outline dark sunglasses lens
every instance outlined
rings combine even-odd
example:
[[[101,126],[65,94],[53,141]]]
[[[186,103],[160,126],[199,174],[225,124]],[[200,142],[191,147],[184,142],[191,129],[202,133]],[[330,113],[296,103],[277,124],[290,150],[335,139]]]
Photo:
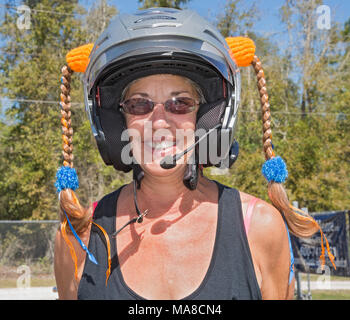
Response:
[[[165,104],[165,106],[166,110],[172,113],[177,114],[184,114],[192,112],[195,108],[195,104],[196,104],[194,99],[186,97],[179,97],[179,98],[168,100]]]
[[[122,104],[123,110],[127,113],[135,115],[144,115],[151,112],[153,109],[153,105],[152,101],[146,99],[140,98],[133,98],[135,99],[130,99],[126,101]]]

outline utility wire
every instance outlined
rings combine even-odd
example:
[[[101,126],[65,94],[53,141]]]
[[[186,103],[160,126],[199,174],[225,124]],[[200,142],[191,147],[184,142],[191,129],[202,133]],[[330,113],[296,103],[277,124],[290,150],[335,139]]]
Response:
[[[0,224],[20,224],[27,223],[25,224],[32,223],[30,224],[47,223],[58,223],[61,221],[59,220],[0,220]]]
[[[306,113],[298,112],[297,112],[275,111],[273,111],[272,114],[278,114],[299,115],[312,115],[327,116],[325,115],[336,116],[340,115],[345,116],[350,116],[350,113],[336,112],[331,113],[327,112],[304,112]],[[0,100],[3,100],[3,102],[15,102],[28,103],[49,104],[53,104],[57,105],[59,104],[59,100],[55,101],[51,100],[45,100],[23,99],[12,99],[1,96],[0,95]],[[261,112],[262,111],[243,110],[241,109],[237,111],[239,112],[248,113],[253,113],[260,114]],[[83,105],[83,103],[81,102],[71,102],[71,105]]]
[[[55,101],[51,100],[40,100],[22,99],[12,99],[1,96],[0,95],[0,99],[5,101],[6,102],[16,102],[29,103],[33,103],[50,104],[54,104],[58,105],[59,104],[59,100]],[[83,105],[83,103],[79,102],[71,102],[71,105]]]
[[[304,112],[306,113],[298,112],[293,112],[277,111],[273,111],[270,113],[275,114],[281,114],[300,115],[318,115],[322,116],[327,115],[337,115],[342,114],[340,115],[350,116],[350,113],[346,113],[340,112],[336,113],[320,112]],[[260,113],[262,112],[258,111],[240,110],[239,111],[239,112],[252,113]]]
[[[43,13],[47,13],[59,15],[72,16],[73,16],[74,18],[75,14],[62,12],[58,11],[47,10],[37,9],[33,9],[28,6],[31,11],[32,12],[37,13],[41,12]],[[0,7],[3,7],[7,9],[13,9],[18,10],[16,9],[20,6],[15,6],[0,4]]]

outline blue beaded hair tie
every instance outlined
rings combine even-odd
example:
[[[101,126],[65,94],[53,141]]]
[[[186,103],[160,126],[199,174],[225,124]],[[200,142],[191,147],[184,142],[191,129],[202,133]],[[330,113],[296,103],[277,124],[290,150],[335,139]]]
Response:
[[[77,174],[75,169],[68,166],[61,166],[57,171],[56,175],[56,179],[55,186],[57,190],[58,194],[64,189],[70,189],[74,191],[79,187],[79,183]],[[98,264],[94,256],[93,255],[84,244],[74,229],[68,217],[67,213],[63,210],[68,223],[71,230],[74,236],[84,251],[87,253],[89,260],[96,264]]]
[[[282,183],[287,179],[288,175],[287,167],[284,161],[280,156],[276,156],[266,161],[265,162],[262,167],[262,173],[267,180],[268,182],[273,181],[277,182],[278,183]]]
[[[61,166],[57,171],[56,176],[56,180],[55,184],[54,184],[56,188],[58,193],[64,189],[72,189],[73,191],[79,188],[79,183],[77,174],[75,168],[72,168],[68,166]]]

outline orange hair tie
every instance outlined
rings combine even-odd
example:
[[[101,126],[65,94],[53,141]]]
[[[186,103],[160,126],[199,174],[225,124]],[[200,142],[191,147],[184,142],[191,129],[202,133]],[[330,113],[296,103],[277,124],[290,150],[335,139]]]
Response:
[[[91,52],[94,45],[93,43],[90,43],[73,49],[67,53],[66,57],[66,61],[69,67],[75,72],[85,72],[86,69],[89,62],[89,56]]]
[[[252,62],[254,58],[255,52],[255,48],[256,48],[254,43],[250,38],[242,37],[227,37],[225,39],[230,49],[229,52],[231,57],[236,63],[238,67],[245,67],[249,66]]]

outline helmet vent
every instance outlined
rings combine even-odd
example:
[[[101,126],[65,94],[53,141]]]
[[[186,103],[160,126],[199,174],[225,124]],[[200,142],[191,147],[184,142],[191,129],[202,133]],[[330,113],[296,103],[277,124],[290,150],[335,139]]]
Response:
[[[181,23],[155,23],[151,25],[142,25],[134,27],[131,27],[127,29],[129,30],[137,30],[149,28],[167,27],[178,27],[182,25]]]
[[[104,38],[103,36],[103,40],[102,38],[98,43],[96,43],[95,47],[98,47],[99,46],[109,38],[107,34]]]
[[[180,10],[172,8],[168,8],[162,7],[164,8],[151,8],[140,11],[138,11],[133,15],[140,16],[150,15],[159,14],[163,14],[167,13],[174,14],[178,13]]]
[[[221,41],[215,34],[210,31],[210,30],[207,29],[203,32],[205,33],[216,39],[217,41],[221,42]]]

